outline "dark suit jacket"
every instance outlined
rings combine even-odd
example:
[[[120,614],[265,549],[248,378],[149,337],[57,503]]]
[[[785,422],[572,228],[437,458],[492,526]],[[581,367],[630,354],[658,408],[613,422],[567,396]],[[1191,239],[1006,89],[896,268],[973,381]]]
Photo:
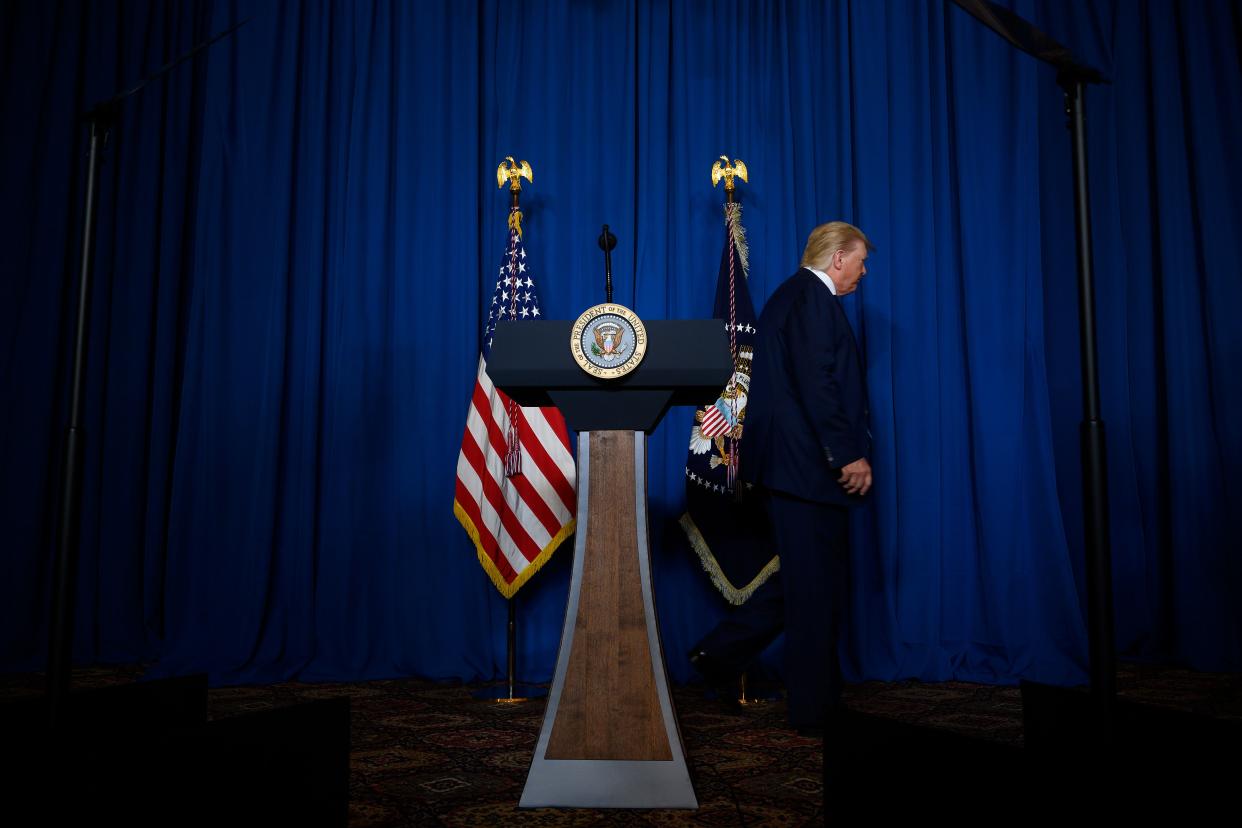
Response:
[[[848,495],[838,481],[841,467],[870,453],[869,413],[863,372],[853,332],[836,296],[811,272],[804,268],[782,283],[767,301],[759,320],[741,451],[741,475],[744,480],[811,501],[844,505],[860,503],[861,497]]]

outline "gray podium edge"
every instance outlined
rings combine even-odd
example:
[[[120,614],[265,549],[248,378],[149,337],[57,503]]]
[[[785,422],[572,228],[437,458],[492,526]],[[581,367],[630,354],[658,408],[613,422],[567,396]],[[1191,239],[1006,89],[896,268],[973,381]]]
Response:
[[[519,805],[523,808],[554,807],[613,808],[699,808],[687,765],[679,727],[674,714],[656,619],[649,557],[646,499],[646,433],[639,431],[635,432],[635,495],[639,566],[650,653],[657,693],[672,756],[672,760],[556,760],[544,758],[559,706],[572,647],[583,575],[590,489],[589,446],[590,432],[579,432],[577,480],[578,497],[573,569],[557,663],[541,730]]]

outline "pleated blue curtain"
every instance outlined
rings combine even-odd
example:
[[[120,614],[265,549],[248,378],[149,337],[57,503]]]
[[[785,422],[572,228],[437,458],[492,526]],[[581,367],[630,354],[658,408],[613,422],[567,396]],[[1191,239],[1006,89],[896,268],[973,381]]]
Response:
[[[858,223],[873,230],[883,263],[866,286],[860,313],[871,388],[878,477],[887,479],[866,527],[872,545],[856,544],[854,591],[857,654],[862,673],[997,678],[1014,675],[1059,682],[1072,680],[1084,666],[1084,633],[1052,467],[1047,375],[1043,352],[1042,266],[1038,228],[1040,169],[1028,161],[1038,152],[1039,88],[1047,79],[1039,66],[948,3],[911,7],[898,3],[861,5],[853,19],[853,146]],[[887,49],[871,47],[890,33]]]
[[[806,233],[824,219],[846,218],[877,243],[862,290],[844,300],[865,352],[876,442],[875,500],[855,519],[847,677],[1076,682],[1086,677],[1077,427],[1081,415],[1069,144],[1054,76],[949,3],[581,2],[357,3],[13,4],[0,11],[3,112],[34,130],[0,132],[0,232],[7,255],[0,292],[0,487],[4,571],[0,662],[12,670],[42,665],[73,311],[84,139],[72,116],[207,36],[249,16],[241,31],[126,103],[103,178],[88,400],[88,452],[77,646],[79,660],[151,660],[156,675],[208,670],[215,682],[354,679],[413,674],[471,680],[503,673],[505,607],[450,511],[456,458],[508,206],[493,170],[506,154],[532,162],[536,180],[523,191],[525,243],[550,318],[571,318],[603,297],[602,224],[616,232],[615,297],[647,318],[698,318],[710,313],[722,236],[721,192],[710,187],[709,164],[722,153],[746,161],[752,180],[740,186],[757,304],[795,269]],[[1238,514],[1239,335],[1239,161],[1237,6],[1224,4],[1029,2],[1012,5],[1114,80],[1089,92],[1101,376],[1108,433],[1119,647],[1128,657],[1175,660],[1204,669],[1238,669],[1242,620],[1230,600],[1242,583],[1231,516]],[[676,408],[649,440],[649,491],[656,590],[669,669],[677,681],[692,677],[680,655],[726,611],[677,530],[690,411]],[[567,545],[518,595],[520,674],[529,681],[551,675],[572,558]]]
[[[1106,69],[1112,84],[1093,90],[1089,125],[1103,417],[1108,427],[1110,506],[1119,648],[1139,659],[1175,659],[1205,670],[1237,670],[1242,659],[1242,560],[1236,525],[1242,499],[1236,476],[1242,467],[1242,390],[1235,378],[1242,355],[1242,333],[1235,321],[1242,304],[1241,164],[1234,149],[1242,135],[1242,64],[1239,47],[1242,12],[1235,2],[1194,3],[1122,2],[1041,7],[1043,27],[1057,38],[1075,32],[1084,55]],[[1077,364],[1077,302],[1072,293],[1073,249],[1062,241],[1073,231],[1069,174],[1054,174],[1069,151],[1058,118],[1041,120],[1042,209],[1048,356],[1057,480],[1073,561],[1081,561],[1082,532],[1076,425],[1082,414]],[[1057,96],[1045,86],[1043,109],[1054,107]]]
[[[57,526],[61,440],[68,414],[86,160],[86,133],[76,116],[185,51],[210,32],[210,9],[200,4],[61,4],[13,3],[0,8],[1,107],[8,127],[0,131],[0,246],[4,251],[0,282],[0,400],[0,534],[2,663],[11,668],[43,667],[46,651],[52,551]],[[181,369],[197,274],[193,267],[205,65],[195,61],[126,104],[106,146],[101,169],[85,401],[86,448],[77,607],[77,655],[84,659],[127,660],[156,658],[164,632],[166,535],[178,415],[187,385]]]

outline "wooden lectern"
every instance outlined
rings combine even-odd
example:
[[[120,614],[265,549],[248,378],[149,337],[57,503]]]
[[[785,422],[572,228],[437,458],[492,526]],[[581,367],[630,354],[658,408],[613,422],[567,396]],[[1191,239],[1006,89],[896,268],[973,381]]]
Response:
[[[733,372],[727,336],[721,320],[646,321],[647,351],[640,365],[625,377],[603,381],[584,372],[570,354],[571,321],[502,322],[497,327],[487,369],[492,382],[523,406],[557,405],[578,437],[577,468],[577,525],[572,576],[558,658],[541,730],[519,807],[697,808],[662,655],[650,569],[646,500],[646,439],[671,405],[697,405],[713,403]]]

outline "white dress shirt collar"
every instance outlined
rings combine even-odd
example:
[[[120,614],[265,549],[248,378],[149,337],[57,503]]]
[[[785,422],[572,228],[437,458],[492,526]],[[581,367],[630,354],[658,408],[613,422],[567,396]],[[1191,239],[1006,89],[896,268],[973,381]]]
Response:
[[[827,286],[834,296],[837,295],[837,290],[835,285],[825,272],[808,267],[804,268],[807,269],[817,277]]]

